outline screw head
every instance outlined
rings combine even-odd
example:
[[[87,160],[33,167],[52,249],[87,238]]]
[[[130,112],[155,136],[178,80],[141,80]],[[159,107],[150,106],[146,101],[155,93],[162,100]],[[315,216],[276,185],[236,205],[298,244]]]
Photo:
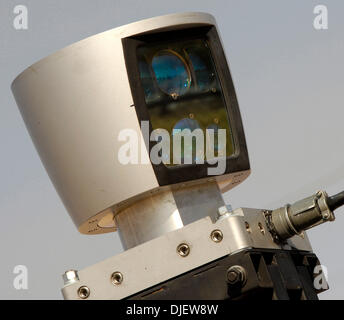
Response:
[[[252,231],[248,222],[246,220],[245,222],[245,227],[247,232],[249,233],[253,232]]]
[[[90,295],[90,289],[86,286],[81,286],[78,290],[78,296],[82,299],[87,299]]]
[[[214,242],[218,243],[222,241],[223,239],[223,234],[221,230],[217,229],[212,231],[210,237]]]
[[[240,266],[236,265],[231,267],[227,270],[227,280],[228,284],[233,286],[238,285],[244,285],[246,281],[246,272],[244,268]]]
[[[261,222],[259,222],[258,225],[258,227],[262,235],[265,235],[265,230]]]
[[[190,248],[188,244],[184,243],[183,243],[179,245],[178,244],[177,250],[178,254],[182,257],[184,257],[188,256],[190,252]]]
[[[120,285],[123,281],[123,274],[121,272],[117,271],[113,273],[112,272],[111,279],[112,284],[116,285]]]
[[[172,93],[171,96],[173,100],[177,100],[178,98],[178,94],[176,93]]]

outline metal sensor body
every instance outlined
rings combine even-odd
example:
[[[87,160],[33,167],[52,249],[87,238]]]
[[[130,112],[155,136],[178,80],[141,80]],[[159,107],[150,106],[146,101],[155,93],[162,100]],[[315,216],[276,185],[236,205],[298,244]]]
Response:
[[[80,232],[91,235],[119,230],[125,252],[81,271],[69,270],[63,276],[65,285],[62,291],[65,299],[122,299],[158,297],[165,298],[173,297],[235,299],[247,294],[255,287],[259,296],[263,287],[267,298],[315,298],[317,292],[312,286],[312,271],[310,267],[319,264],[303,231],[322,223],[334,220],[333,210],[344,204],[344,192],[329,198],[324,190],[295,203],[272,211],[242,208],[232,211],[224,202],[222,194],[244,181],[251,172],[243,126],[234,86],[215,20],[211,15],[203,13],[182,13],[148,19],[107,31],[73,44],[34,64],[19,75],[12,84],[12,90],[26,125],[42,161],[69,214]],[[163,130],[172,136],[185,129],[206,132],[211,129],[214,134],[203,139],[218,140],[215,144],[217,151],[202,158],[197,150],[182,153],[182,161],[171,164],[165,153],[161,154],[162,162],[156,163],[151,158],[151,152],[161,140],[150,138],[155,130]],[[119,156],[123,146],[123,132],[129,129],[136,134],[140,148],[136,162],[123,163]],[[215,160],[222,157],[225,165],[222,172],[214,172]],[[222,131],[228,143],[225,147],[219,142]],[[292,280],[288,284],[283,279]]]
[[[250,172],[247,148],[238,104],[233,84],[215,21],[211,15],[203,13],[182,13],[152,18],[116,28],[93,36],[73,44],[37,62],[20,74],[12,83],[12,90],[23,118],[40,157],[59,195],[79,231],[89,235],[115,231],[120,227],[124,248],[129,248],[176,228],[175,217],[182,221],[179,227],[208,215],[208,206],[199,207],[196,212],[181,198],[188,196],[192,204],[199,196],[189,188],[216,190],[213,209],[224,204],[218,201],[222,193],[236,186],[246,179]],[[222,174],[208,176],[209,163],[180,164],[171,166],[165,163],[155,164],[150,158],[150,152],[156,142],[148,141],[153,129],[161,127],[171,131],[197,122],[202,129],[223,127],[228,129],[228,144],[225,170]],[[136,134],[139,147],[138,162],[123,164],[119,158],[119,152],[125,142],[119,138],[122,132],[129,129]],[[178,48],[178,40],[181,36],[185,40]],[[150,124],[144,129],[142,124],[145,120]],[[178,66],[179,74],[173,73]],[[140,203],[143,213],[139,214]],[[173,48],[168,49],[173,40]],[[147,210],[151,202],[152,208]]]

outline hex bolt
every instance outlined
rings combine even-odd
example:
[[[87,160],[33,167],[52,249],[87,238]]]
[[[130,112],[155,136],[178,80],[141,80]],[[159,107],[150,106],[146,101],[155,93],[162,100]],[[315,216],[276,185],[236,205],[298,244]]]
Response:
[[[214,242],[218,243],[222,241],[223,239],[223,234],[221,230],[217,229],[212,231],[210,237]]]
[[[123,274],[121,272],[117,271],[113,273],[112,272],[111,279],[112,284],[116,285],[120,285],[123,281]]]
[[[178,254],[182,257],[184,257],[188,256],[190,252],[190,248],[188,244],[184,243],[183,243],[179,245],[178,244],[177,250]]]
[[[64,285],[69,285],[79,280],[78,274],[76,270],[67,270],[62,276],[64,283]]]
[[[217,220],[225,217],[230,216],[228,215],[232,212],[232,208],[231,205],[224,205],[226,206],[222,206],[218,208],[217,216]]]
[[[87,299],[90,295],[90,289],[86,286],[81,286],[78,290],[78,296],[82,299]]]
[[[227,281],[229,285],[234,286],[243,286],[246,282],[246,272],[244,268],[240,266],[236,265],[231,267],[227,270]]]
[[[218,210],[218,216],[222,216],[228,214],[228,210],[226,206],[221,206],[223,207],[219,207]]]
[[[239,277],[239,275],[234,271],[229,271],[227,274],[227,278],[228,282],[232,284],[236,283]]]

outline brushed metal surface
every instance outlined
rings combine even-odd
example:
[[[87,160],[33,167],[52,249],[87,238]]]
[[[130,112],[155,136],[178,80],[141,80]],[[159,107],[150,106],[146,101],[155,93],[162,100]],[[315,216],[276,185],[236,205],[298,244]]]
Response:
[[[137,202],[115,216],[115,220],[124,249],[128,249],[177,229],[181,228],[188,224],[208,216],[215,220],[218,208],[225,205],[223,198],[216,181],[171,190],[153,195]]]
[[[295,236],[288,240],[285,245],[280,245],[274,242],[271,235],[267,230],[263,210],[257,209],[240,208],[235,210],[228,215],[222,217],[215,222],[209,217],[205,217],[186,226],[144,243],[99,263],[82,270],[78,271],[79,281],[64,287],[62,293],[65,299],[80,299],[77,293],[79,286],[86,286],[90,288],[90,294],[89,299],[122,299],[136,293],[227,255],[237,252],[246,248],[275,249],[289,250],[294,249],[313,252],[306,234],[302,237]],[[112,272],[120,272],[123,276],[122,284],[114,286],[111,281]],[[188,245],[190,250],[189,254],[183,257],[178,254],[177,247],[182,243]],[[212,230],[220,230],[224,236],[221,242],[214,242],[211,238]],[[266,231],[261,232],[262,228]]]

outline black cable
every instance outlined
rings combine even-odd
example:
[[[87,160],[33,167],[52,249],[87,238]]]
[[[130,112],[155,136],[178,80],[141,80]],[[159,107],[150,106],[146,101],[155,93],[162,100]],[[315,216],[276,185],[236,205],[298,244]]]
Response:
[[[340,207],[344,205],[344,191],[341,192],[331,197],[329,197],[327,202],[330,210],[333,211]]]

